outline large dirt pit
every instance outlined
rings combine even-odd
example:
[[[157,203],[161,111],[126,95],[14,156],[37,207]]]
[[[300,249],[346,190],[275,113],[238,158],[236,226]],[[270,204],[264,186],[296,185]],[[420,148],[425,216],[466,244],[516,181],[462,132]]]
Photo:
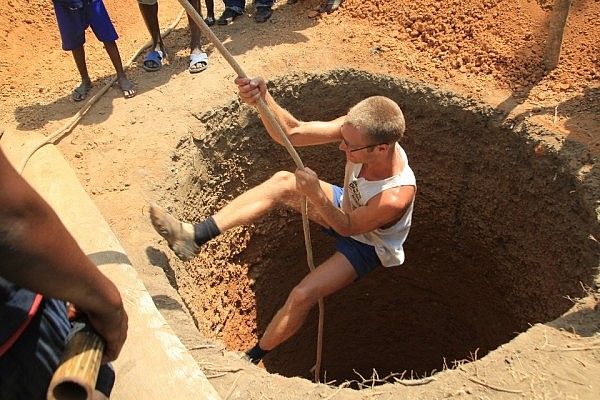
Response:
[[[589,238],[599,237],[594,201],[574,172],[581,166],[565,164],[560,153],[541,145],[535,138],[545,133],[523,124],[514,126],[493,110],[476,102],[414,82],[340,69],[323,75],[292,76],[272,84],[274,97],[301,119],[328,119],[345,113],[351,105],[370,95],[386,95],[399,103],[406,115],[407,133],[401,144],[405,148],[419,184],[412,229],[406,245],[406,262],[402,267],[383,268],[325,300],[323,371],[327,381],[341,382],[371,375],[374,368],[380,377],[405,371],[411,376],[425,376],[454,366],[457,361],[479,359],[535,324],[556,319],[574,304],[568,299],[583,296],[585,287],[593,286],[599,258],[597,243]],[[177,287],[201,331],[208,337],[218,337],[231,350],[243,350],[253,345],[295,284],[308,272],[300,218],[293,211],[280,209],[251,226],[234,229],[206,245],[199,257],[188,263],[171,262],[172,283]],[[255,111],[234,101],[222,108],[198,116],[201,126],[192,128],[196,140],[184,139],[173,159],[177,186],[166,195],[176,216],[197,221],[213,213],[234,196],[268,178],[278,170],[293,170],[293,163],[284,148],[270,142]],[[315,358],[317,314],[316,306],[299,333],[267,356],[263,362],[268,372],[310,378]],[[298,149],[302,160],[325,180],[342,184],[344,155],[335,146]],[[312,243],[317,264],[332,253],[332,241],[312,224]]]

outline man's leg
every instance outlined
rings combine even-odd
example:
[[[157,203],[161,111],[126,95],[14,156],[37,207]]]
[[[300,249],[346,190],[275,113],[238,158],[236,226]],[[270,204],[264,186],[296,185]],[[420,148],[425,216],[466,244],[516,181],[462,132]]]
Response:
[[[201,50],[201,31],[190,15],[188,15],[188,19],[191,35],[189,72],[194,73],[200,72],[206,69],[208,65],[208,55]],[[190,3],[195,10],[201,15],[200,6],[200,0],[189,0]]]
[[[209,27],[215,24],[214,11],[214,0],[205,0],[206,9],[206,13],[207,15],[205,21]]]
[[[161,37],[158,16],[158,4],[157,0],[138,0],[138,5],[144,21],[152,40],[152,48],[146,55],[143,61],[142,67],[149,72],[154,72],[159,70],[162,66],[163,61],[167,56],[167,52]]]
[[[261,184],[245,192],[233,200],[212,217],[195,225],[180,222],[155,205],[151,205],[150,214],[152,223],[157,232],[167,240],[171,248],[179,258],[186,260],[191,259],[199,250],[199,246],[221,233],[234,227],[248,224],[255,221],[277,206],[284,205],[299,210],[301,197],[296,190],[295,176],[292,172],[280,171]],[[309,207],[309,218],[323,226],[327,226],[320,216]],[[333,197],[333,192],[330,184],[321,181],[321,187],[331,201]]]
[[[273,349],[294,335],[303,324],[311,308],[321,299],[351,284],[359,276],[354,268],[344,255],[336,251],[336,253],[310,273],[296,286],[291,291],[283,307],[277,312],[267,328],[263,336],[259,341],[258,346],[246,353],[252,362],[258,363],[264,354]]]
[[[139,8],[146,26],[151,36],[152,44],[153,42],[152,49],[154,50],[161,51],[165,56],[166,53],[164,45],[160,34],[160,30],[158,16],[158,2],[151,4],[146,4],[138,1]]]
[[[73,57],[81,77],[81,83],[73,92],[72,96],[74,101],[79,101],[84,100],[92,86],[91,80],[89,76],[85,59],[85,53],[84,46],[82,45],[72,50]]]
[[[267,21],[271,17],[272,13],[273,0],[256,0],[256,11],[254,17],[255,22],[259,23],[263,23]]]
[[[127,78],[124,72],[121,57],[116,42],[118,35],[111,20],[107,10],[102,1],[97,1],[92,3],[86,4],[86,11],[87,19],[91,28],[99,41],[103,43],[117,74],[118,83],[126,99],[134,96],[135,92],[133,84]]]
[[[118,84],[122,91],[125,98],[130,98],[136,95],[133,83],[128,79],[124,71],[119,51],[115,41],[110,42],[105,42],[104,45],[114,67],[117,74]]]
[[[86,24],[86,13],[84,8],[73,10],[69,8],[62,3],[54,1],[53,5],[61,38],[63,50],[72,51],[73,56],[78,70],[80,74],[82,82],[72,93],[72,97],[74,101],[81,101],[85,99],[92,85],[88,72],[85,60],[85,53],[84,49]]]
[[[214,220],[221,231],[229,230],[234,227],[248,224],[255,221],[277,206],[284,205],[299,211],[301,196],[296,189],[296,179],[293,173],[285,171],[280,171],[273,175],[270,179],[242,194],[233,200],[218,212],[214,216]],[[328,227],[321,217],[309,207],[309,218],[323,226]],[[320,181],[321,187],[329,199],[332,200],[333,196],[331,185],[325,181]]]
[[[191,54],[195,52],[200,53],[201,51],[201,33],[199,28],[192,18],[188,14],[188,22],[190,27],[191,35],[191,41],[190,46]],[[188,0],[194,9],[202,16],[200,8],[200,0]]]

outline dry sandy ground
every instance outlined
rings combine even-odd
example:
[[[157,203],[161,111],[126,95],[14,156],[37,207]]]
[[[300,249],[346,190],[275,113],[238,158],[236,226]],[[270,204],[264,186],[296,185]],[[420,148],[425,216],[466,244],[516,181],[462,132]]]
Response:
[[[464,398],[597,398],[600,369],[599,318],[594,296],[576,302],[570,315],[555,323],[538,325],[480,361],[437,376],[437,380],[422,386],[386,385],[360,392],[339,391],[303,380],[272,376],[237,359],[237,354],[223,349],[212,337],[201,336],[190,321],[181,299],[165,278],[164,264],[175,263],[164,243],[160,243],[149,225],[145,208],[149,202],[163,199],[178,172],[173,165],[182,138],[188,138],[198,124],[195,116],[218,107],[235,98],[232,69],[210,44],[205,46],[210,58],[209,69],[193,76],[186,70],[189,36],[185,18],[165,41],[171,55],[170,62],[157,73],[144,72],[139,57],[126,72],[134,80],[139,95],[126,101],[116,86],[109,90],[59,146],[122,243],[158,305],[223,397],[244,399],[277,398]],[[315,17],[318,1],[310,0],[291,5],[278,3],[271,22],[257,26],[249,17],[238,18],[233,25],[213,29],[248,74],[272,77],[350,67],[375,73],[413,78],[482,101],[507,113],[507,119],[524,118],[553,132],[542,138],[550,148],[560,148],[569,140],[587,146],[593,166],[600,154],[600,2],[589,0],[574,0],[567,29],[561,66],[545,76],[540,62],[551,1],[497,0],[440,1],[428,0],[383,2],[348,0],[337,14]],[[77,84],[77,73],[70,55],[62,51],[51,7],[44,1],[9,0],[0,5],[0,22],[2,37],[1,123],[26,133],[35,130],[49,136],[79,110],[80,105],[70,101],[70,92]],[[118,42],[124,62],[148,39],[135,2],[105,1],[121,37]],[[88,33],[88,64],[95,87],[93,96],[114,72],[100,44]],[[175,0],[160,1],[160,21],[165,28],[181,10]],[[177,285],[177,277],[167,270],[171,284]],[[217,3],[217,16],[223,7]],[[208,341],[215,348],[204,348]]]

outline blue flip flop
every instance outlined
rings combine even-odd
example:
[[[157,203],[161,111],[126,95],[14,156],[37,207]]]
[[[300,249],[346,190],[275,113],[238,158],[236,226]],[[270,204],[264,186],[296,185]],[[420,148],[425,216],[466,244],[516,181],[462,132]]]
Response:
[[[153,72],[159,70],[162,66],[163,53],[157,50],[153,50],[147,54],[143,61],[143,68],[149,72]]]

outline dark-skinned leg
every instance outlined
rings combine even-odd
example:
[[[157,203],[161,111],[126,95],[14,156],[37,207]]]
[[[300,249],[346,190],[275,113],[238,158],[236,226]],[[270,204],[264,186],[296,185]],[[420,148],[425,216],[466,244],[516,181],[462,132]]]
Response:
[[[206,69],[208,65],[208,58],[201,48],[201,33],[200,29],[188,14],[188,20],[190,28],[191,37],[190,48],[190,62],[189,69],[190,73],[195,73],[200,72]],[[200,0],[189,0],[190,3],[195,10],[201,15],[200,10]]]
[[[125,73],[122,65],[122,61],[120,55],[116,42],[112,41],[113,42],[104,42],[104,46],[109,56],[117,74],[118,84],[122,91],[125,98],[130,98],[136,95],[133,83],[128,79]]]
[[[190,27],[191,35],[190,51],[197,54],[202,52],[200,47],[201,37],[201,33],[199,28],[188,14],[188,22]],[[200,0],[189,0],[189,2],[196,11],[201,15],[200,6]]]
[[[166,52],[160,33],[160,29],[158,17],[158,3],[151,5],[143,4],[139,3],[139,8],[146,26],[150,34],[153,45],[152,50],[161,50],[166,57]]]
[[[80,101],[84,99],[91,88],[92,84],[87,68],[85,57],[85,53],[84,46],[82,45],[77,48],[72,50],[73,57],[80,75],[81,77],[81,83],[78,87],[74,89],[72,96],[73,100]]]
[[[215,19],[214,16],[214,0],[205,0],[207,19],[211,19],[213,24],[214,24]]]

